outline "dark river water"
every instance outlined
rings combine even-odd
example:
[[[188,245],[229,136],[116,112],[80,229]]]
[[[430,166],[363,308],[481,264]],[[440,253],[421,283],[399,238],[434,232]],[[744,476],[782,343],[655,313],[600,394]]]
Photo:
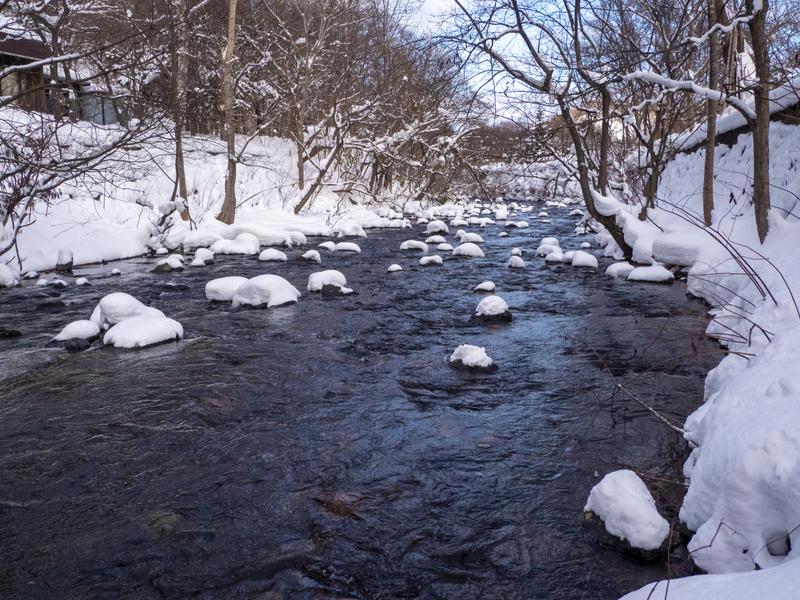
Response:
[[[28,286],[0,293],[0,327],[20,329],[22,337],[0,340],[0,598],[436,598],[455,599],[612,598],[659,577],[687,574],[692,569],[681,547],[656,562],[641,565],[612,546],[600,527],[584,520],[582,509],[592,485],[607,471],[629,467],[644,475],[666,518],[675,516],[682,492],[680,469],[686,450],[682,441],[637,404],[614,392],[615,379],[678,423],[701,402],[704,375],[721,357],[715,344],[703,336],[706,307],[685,297],[685,285],[663,286],[612,281],[598,271],[548,265],[528,254],[526,270],[507,270],[504,265],[514,245],[533,253],[542,236],[556,234],[566,250],[587,239],[571,234],[575,219],[560,210],[552,222],[498,237],[499,225],[484,228],[486,260],[445,259],[443,267],[418,267],[418,254],[399,252],[400,243],[423,230],[371,231],[359,255],[322,252],[323,266],[299,262],[293,249],[288,264],[260,263],[252,257],[220,256],[214,266],[161,275],[149,273],[153,259],[121,261],[122,277],[107,277],[111,265],[75,269],[91,279],[91,286],[61,288]],[[124,290],[183,323],[186,340],[136,351],[97,347],[75,355],[45,345],[68,321],[88,317],[103,294]],[[341,269],[358,294],[336,300],[305,293],[296,306],[266,310],[239,310],[205,301],[203,285],[216,276],[277,273],[304,291],[308,274],[321,268]],[[494,327],[467,322],[479,298],[470,288],[489,278],[513,310],[514,322]],[[448,368],[447,357],[461,342],[483,345],[501,368],[491,375],[474,376]],[[386,274],[392,262],[403,264],[405,272]],[[652,308],[666,308],[669,317],[652,313]]]

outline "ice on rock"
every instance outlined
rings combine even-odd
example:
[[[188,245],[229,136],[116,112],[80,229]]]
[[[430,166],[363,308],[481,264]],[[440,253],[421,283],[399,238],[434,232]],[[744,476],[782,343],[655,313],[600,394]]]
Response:
[[[451,365],[457,368],[462,368],[470,370],[474,370],[491,371],[497,368],[493,361],[488,355],[484,347],[480,347],[468,344],[462,344],[457,347],[450,356],[449,361]]]
[[[511,256],[506,266],[509,268],[518,269],[523,269],[526,265],[524,260],[519,256]]]
[[[16,272],[14,271],[7,265],[0,263],[0,287],[13,287],[19,284],[19,280]]]
[[[320,253],[316,250],[309,250],[301,256],[301,259],[312,262],[321,263],[321,258]]]
[[[333,250],[337,252],[346,252],[361,253],[360,247],[356,244],[352,242],[340,242],[335,244]]]
[[[338,229],[337,237],[341,238],[346,237],[353,237],[366,238],[367,235],[363,227],[359,224],[353,221],[348,221],[340,226]]]
[[[629,275],[634,269],[635,267],[626,261],[616,262],[608,266],[605,272],[606,276],[613,277],[611,278],[627,279]]]
[[[496,288],[495,283],[489,280],[482,282],[473,288],[473,291],[480,292],[493,292]]]
[[[206,248],[197,248],[194,253],[193,259],[190,265],[194,267],[199,266],[206,266],[214,263],[214,255],[212,251]]]
[[[637,267],[630,271],[627,278],[630,281],[650,282],[659,283],[669,283],[674,280],[674,276],[672,272],[660,265],[651,265],[653,266]]]
[[[479,234],[471,232],[466,232],[461,236],[460,241],[463,243],[474,243],[478,244],[484,242],[484,240]]]
[[[573,267],[598,268],[598,261],[595,256],[584,251],[579,250],[574,253],[571,263]]]
[[[445,242],[446,243],[441,243],[437,245],[436,249],[440,251],[452,251],[454,247],[450,244]]]
[[[183,328],[181,323],[163,316],[137,316],[126,318],[110,328],[103,337],[103,343],[118,348],[139,348],[170,341],[176,341],[183,338]]]
[[[308,279],[307,290],[311,292],[321,291],[324,285],[331,285],[341,288],[345,287],[347,283],[346,278],[340,271],[334,270],[326,270],[324,271],[316,272],[311,274]]]
[[[336,243],[332,241],[326,241],[319,244],[318,247],[321,248],[325,249],[329,251],[333,251],[336,247]]]
[[[439,234],[448,234],[449,230],[448,226],[443,221],[439,220],[432,220],[426,225],[426,229],[425,231],[426,235]]]
[[[632,470],[619,470],[607,474],[591,491],[584,510],[595,514],[603,520],[606,530],[611,534],[628,542],[632,547],[647,550],[654,550],[659,548],[669,533],[669,524],[657,511],[653,497],[641,479]]]
[[[403,267],[398,264],[393,264],[388,267],[387,272],[391,273],[394,272],[398,272],[403,271]]]
[[[105,328],[116,324],[125,319],[136,316],[143,316],[164,317],[163,313],[157,309],[147,306],[134,297],[124,292],[113,292],[103,297],[96,306],[90,318],[95,323],[99,326]]]
[[[264,262],[286,262],[288,259],[287,255],[283,252],[274,248],[267,248],[259,254],[258,260]]]
[[[236,236],[233,240],[225,239],[218,240],[211,245],[211,251],[215,254],[232,254],[253,255],[259,252],[261,244],[258,237],[252,233],[246,232],[242,232]]]
[[[400,246],[400,251],[411,250],[418,250],[424,252],[428,252],[428,245],[422,241],[414,240],[407,240],[402,242]]]
[[[248,306],[258,307],[266,305],[267,308],[280,306],[297,302],[301,294],[294,286],[285,279],[276,275],[267,274],[254,277],[248,280],[239,287],[232,299],[233,307]]]
[[[470,258],[484,258],[485,256],[483,251],[477,244],[470,242],[463,243],[458,246],[452,251],[452,255]]]
[[[433,255],[431,256],[426,256],[421,258],[419,262],[420,266],[438,266],[443,264],[443,261],[440,255]]]
[[[434,235],[429,237],[425,240],[426,245],[427,244],[441,244],[446,243],[446,242],[445,238],[440,235]]]
[[[70,323],[63,328],[60,333],[53,338],[54,341],[64,341],[77,338],[89,340],[100,335],[100,327],[95,321],[85,320],[77,320]]]
[[[227,276],[209,281],[205,286],[205,294],[208,301],[231,301],[236,292],[244,283],[248,281],[247,277],[237,276]]]

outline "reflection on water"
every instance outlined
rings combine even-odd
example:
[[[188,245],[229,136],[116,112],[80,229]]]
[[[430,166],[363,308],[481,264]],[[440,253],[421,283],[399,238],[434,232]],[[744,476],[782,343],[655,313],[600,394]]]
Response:
[[[400,242],[420,232],[377,231],[361,242],[363,255],[323,254],[323,268],[341,269],[358,295],[331,300],[307,293],[296,307],[239,311],[205,302],[202,286],[214,276],[274,272],[303,290],[309,273],[322,267],[291,260],[287,264],[259,263],[252,257],[219,257],[216,265],[168,275],[148,274],[152,259],[122,262],[123,277],[98,277],[111,267],[79,269],[94,285],[57,290],[28,287],[0,293],[0,322],[24,335],[0,341],[0,596],[18,598],[86,597],[323,598],[610,598],[667,573],[666,560],[641,566],[607,545],[605,537],[583,521],[582,507],[597,474],[625,466],[660,480],[678,479],[685,445],[638,406],[612,396],[612,375],[678,422],[701,401],[704,373],[720,358],[713,343],[703,338],[705,307],[685,299],[683,284],[666,287],[609,281],[599,273],[530,260],[526,271],[509,271],[503,267],[513,245],[532,251],[542,236],[560,231],[564,248],[577,246],[569,217],[497,238],[498,226],[483,230],[487,260],[446,259],[443,267],[419,268],[416,254],[398,252]],[[183,323],[187,340],[139,351],[98,348],[76,355],[43,346],[67,321],[88,316],[99,297],[114,290],[126,291]],[[479,297],[468,290],[484,279],[493,279],[515,315],[510,325],[486,327],[466,322]],[[447,368],[446,357],[460,342],[482,344],[501,367],[494,375],[472,377]],[[676,511],[682,489],[673,483],[649,481],[665,512]],[[673,575],[690,572],[683,551],[671,558]],[[656,305],[669,309],[671,318],[643,318]],[[403,263],[405,272],[386,275],[390,263]]]

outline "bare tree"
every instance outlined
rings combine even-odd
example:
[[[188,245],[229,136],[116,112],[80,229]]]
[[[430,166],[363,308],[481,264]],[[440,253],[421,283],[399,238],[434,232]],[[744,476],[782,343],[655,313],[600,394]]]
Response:
[[[235,143],[236,131],[234,113],[234,96],[235,92],[233,76],[233,68],[236,32],[236,22],[237,0],[228,0],[228,22],[225,52],[223,57],[222,78],[222,89],[223,137],[226,143],[227,171],[225,186],[225,194],[222,208],[217,218],[224,223],[231,224],[235,219],[236,201],[235,193],[237,164]]]

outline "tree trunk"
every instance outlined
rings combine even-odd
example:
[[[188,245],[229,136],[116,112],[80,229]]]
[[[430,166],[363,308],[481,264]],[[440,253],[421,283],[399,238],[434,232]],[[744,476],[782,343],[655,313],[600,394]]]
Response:
[[[714,163],[716,140],[717,101],[709,98],[706,102],[706,123],[707,131],[705,149],[703,188],[703,218],[705,226],[710,226],[712,222],[712,214],[714,206]],[[708,85],[709,89],[718,89],[719,52],[718,35],[715,30],[709,36],[709,52]],[[717,20],[718,8],[716,0],[708,0],[707,13],[709,30],[716,26]]]
[[[757,232],[762,244],[767,236],[769,224],[768,219],[770,204],[769,169],[769,126],[770,122],[769,105],[769,57],[766,27],[766,13],[768,9],[768,0],[747,0],[747,10],[753,15],[748,24],[753,46],[755,68],[758,81],[755,91],[755,109],[756,115],[753,125],[753,199]],[[754,13],[754,8],[760,4],[760,10]]]
[[[178,193],[183,202],[181,216],[184,221],[189,221],[188,199],[182,138],[186,109],[188,70],[188,0],[178,0],[177,21],[178,19],[177,42],[174,61],[175,67],[175,165]]]
[[[232,66],[234,56],[237,0],[228,0],[229,4],[227,42],[223,62],[222,94],[223,104],[222,127],[227,149],[227,174],[225,184],[225,195],[223,205],[217,219],[227,224],[234,223],[236,204],[235,192],[237,163],[235,153],[235,133],[233,109],[234,105],[234,90]]]
[[[608,186],[608,182],[610,134],[610,121],[611,97],[607,88],[603,87],[601,92],[602,106],[601,136],[600,145],[600,152],[598,170],[598,189],[604,196],[607,192]]]

